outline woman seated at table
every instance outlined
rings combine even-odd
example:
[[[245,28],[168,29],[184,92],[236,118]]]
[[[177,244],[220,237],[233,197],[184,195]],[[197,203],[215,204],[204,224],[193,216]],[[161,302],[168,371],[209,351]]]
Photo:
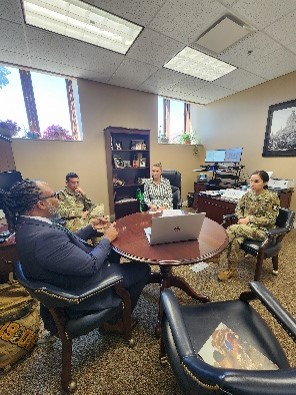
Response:
[[[148,208],[153,211],[173,208],[172,190],[169,179],[162,177],[162,167],[161,163],[157,163],[152,166],[152,177],[145,182],[144,187],[144,201]]]
[[[266,231],[274,228],[277,217],[279,213],[279,208],[280,202],[277,194],[268,190],[268,185],[269,177],[266,171],[258,170],[251,175],[250,182],[250,189],[240,199],[236,207],[235,213],[238,219],[238,223],[228,227],[226,231],[229,239],[228,247],[224,250],[220,257],[220,265],[228,264],[227,270],[219,273],[217,278],[221,281],[226,281],[235,275],[237,271],[237,266],[243,252],[240,248],[241,243],[246,239],[251,239],[261,241],[265,239]]]

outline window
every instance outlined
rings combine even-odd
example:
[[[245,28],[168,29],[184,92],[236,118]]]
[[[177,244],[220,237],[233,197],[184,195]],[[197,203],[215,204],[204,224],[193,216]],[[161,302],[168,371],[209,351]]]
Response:
[[[186,143],[191,143],[192,133],[190,118],[190,104],[175,100],[173,100],[161,97],[158,97],[158,142],[161,143],[175,144]]]
[[[2,66],[0,64],[0,134],[13,138],[39,139],[50,140],[82,140],[82,129],[78,94],[77,81],[58,76],[51,75],[31,70]]]

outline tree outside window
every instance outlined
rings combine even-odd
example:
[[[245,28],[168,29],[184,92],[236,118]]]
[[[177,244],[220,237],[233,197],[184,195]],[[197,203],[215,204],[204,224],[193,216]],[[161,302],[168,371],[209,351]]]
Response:
[[[50,140],[82,140],[82,126],[80,120],[80,110],[78,96],[77,81],[34,71],[25,69],[20,69],[4,66],[0,66],[0,133],[11,138],[39,139]]]

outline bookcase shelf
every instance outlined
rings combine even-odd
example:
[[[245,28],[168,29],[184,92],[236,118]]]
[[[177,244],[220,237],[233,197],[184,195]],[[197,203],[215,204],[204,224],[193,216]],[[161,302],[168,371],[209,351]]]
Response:
[[[150,130],[136,129],[110,126],[104,129],[108,185],[110,215],[114,215],[116,219],[135,212],[139,210],[139,203],[135,200],[138,187],[143,191],[143,184],[142,180],[150,177]]]

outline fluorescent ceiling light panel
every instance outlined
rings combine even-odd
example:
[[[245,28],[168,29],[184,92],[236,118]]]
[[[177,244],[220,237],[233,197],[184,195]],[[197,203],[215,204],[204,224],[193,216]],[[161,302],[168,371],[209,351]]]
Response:
[[[240,24],[229,18],[225,17],[198,39],[194,44],[195,45],[197,44],[202,46],[207,49],[217,53],[221,53],[224,50],[250,33],[251,33],[251,29],[242,23]]]
[[[186,47],[167,63],[163,67],[204,80],[209,81],[213,81],[227,74],[236,69],[235,67],[212,57],[193,49],[189,47]]]
[[[82,41],[101,47],[123,54],[125,54],[133,43],[143,28],[130,22],[95,7],[78,0],[73,0],[69,1],[63,0],[23,0],[25,19],[27,24]]]

